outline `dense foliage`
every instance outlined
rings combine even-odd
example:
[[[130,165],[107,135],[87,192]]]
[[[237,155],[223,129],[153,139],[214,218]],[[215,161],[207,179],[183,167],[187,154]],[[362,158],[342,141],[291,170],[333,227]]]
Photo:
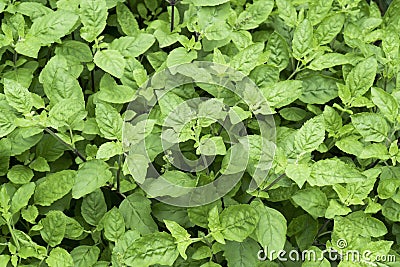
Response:
[[[400,93],[400,0],[394,0],[383,18],[377,3],[360,0],[169,0],[36,0],[28,1],[0,0],[1,23],[0,44],[0,180],[0,266],[138,266],[252,267],[257,266],[399,266],[394,262],[379,262],[378,256],[395,255],[398,259],[400,232],[400,152],[398,146],[400,123],[399,109]],[[194,82],[173,89],[156,103],[149,116],[145,129],[133,126],[130,133],[137,144],[145,142],[149,157],[138,154],[129,157],[123,141],[123,121],[140,117],[137,107],[126,109],[131,101],[149,98],[157,90],[140,93],[149,76],[177,65],[194,61],[204,61],[230,67],[249,77],[259,88],[262,98],[244,92],[240,98],[226,88]],[[238,184],[222,198],[199,207],[183,207],[165,204],[154,197],[175,193],[162,183],[150,196],[139,185],[150,176],[150,164],[170,183],[188,187],[204,185],[218,179],[226,170],[226,162],[233,156],[234,164],[240,162],[226,127],[243,124],[249,137],[248,163]],[[318,251],[333,249],[339,251],[370,251],[369,260],[321,258],[317,260],[285,261],[269,251]],[[172,123],[167,136],[163,136],[164,121],[176,107],[198,97],[207,99],[198,108],[200,117],[179,128]],[[161,139],[178,144],[187,159],[214,159],[206,169],[183,171],[173,166],[174,155],[163,149]],[[277,132],[266,142],[256,116],[273,116]],[[199,72],[180,70],[190,80],[199,78]],[[273,162],[268,162],[272,146],[264,144],[277,143]],[[257,189],[249,190],[252,177],[258,182]],[[262,248],[266,255],[263,260],[258,259]],[[182,112],[192,112],[188,104]]]

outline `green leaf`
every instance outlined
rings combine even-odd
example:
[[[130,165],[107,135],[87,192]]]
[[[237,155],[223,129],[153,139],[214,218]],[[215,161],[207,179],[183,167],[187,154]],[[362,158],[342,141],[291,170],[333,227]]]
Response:
[[[288,45],[286,41],[278,32],[273,32],[275,33],[272,33],[268,40],[268,42],[266,48],[267,51],[271,51],[269,58],[268,64],[278,67],[280,71],[284,70],[289,64],[290,57],[289,54],[289,50]]]
[[[121,213],[118,208],[114,207],[112,209],[105,214],[102,220],[102,222],[104,229],[104,234],[107,239],[113,242],[116,242],[122,236],[125,231],[125,224],[124,219]]]
[[[351,183],[360,182],[364,180],[365,176],[355,168],[348,165],[342,161],[336,158],[332,158],[330,159],[320,160],[313,164],[310,176],[307,180],[312,186],[316,185],[319,186],[332,185],[342,183]]]
[[[84,229],[78,221],[74,219],[67,216],[64,216],[64,217],[66,221],[66,225],[65,238],[76,240],[76,239],[80,239],[80,238],[83,233]]]
[[[314,187],[310,187],[299,191],[292,196],[292,200],[298,205],[306,211],[315,218],[324,217],[326,210],[328,207],[328,201],[325,193],[318,188]]]
[[[104,29],[106,25],[108,13],[107,10],[106,0],[82,0],[80,3],[80,19],[83,25],[83,26],[80,30],[81,37],[88,42],[94,41],[97,37],[97,36],[101,34]]]
[[[352,97],[356,97],[364,95],[372,86],[374,82],[377,70],[378,64],[377,66],[377,61],[373,56],[362,61],[355,66],[350,72],[347,76],[345,80],[346,81],[346,85],[349,89]]]
[[[86,117],[87,113],[85,110],[85,104],[78,99],[66,99],[59,102],[57,102],[49,112],[49,121],[50,126],[56,129],[60,128],[64,126],[68,126],[69,128],[73,129],[77,126],[79,129],[79,125]],[[65,109],[66,105],[70,108]]]
[[[121,81],[123,85],[133,87],[133,89],[137,89],[135,88],[139,86],[139,87],[144,85],[144,84],[148,79],[147,71],[141,63],[137,60],[133,58],[131,58],[127,61],[127,65],[125,66],[125,70],[124,75],[121,79]]]
[[[400,215],[398,211],[400,207],[400,204],[396,202],[391,199],[387,199],[389,200],[386,200],[382,207],[382,214],[388,219],[392,221],[399,222],[400,220]]]
[[[329,134],[333,134],[339,131],[342,127],[342,118],[335,109],[329,106],[325,106],[324,112],[323,113],[324,121],[324,125],[326,130]]]
[[[184,228],[177,223],[173,221],[163,220],[166,225],[166,226],[171,233],[171,234],[175,239],[177,243],[177,248],[180,254],[185,260],[187,259],[186,250],[190,244],[194,242],[190,239],[190,235],[185,228]]]
[[[58,55],[57,55],[50,59],[50,60],[42,71],[39,77],[39,81],[43,84],[44,90],[47,96],[51,102],[55,103],[65,99],[78,99],[83,101],[83,93],[79,83],[76,78],[80,75],[80,71],[78,66],[75,66],[74,71],[70,68],[74,65],[72,64],[77,64],[81,65],[70,57],[68,58]],[[78,71],[75,73],[76,69]]]
[[[314,259],[312,255],[323,255],[323,251],[322,251],[318,248],[313,246],[308,249],[308,256],[305,256],[305,260],[302,264],[301,266],[304,267],[330,267],[331,265],[327,258],[321,257]]]
[[[126,5],[122,3],[118,3],[116,8],[117,18],[118,23],[125,34],[129,36],[134,36],[139,32],[139,28],[138,23],[136,20],[134,16]]]
[[[30,182],[34,175],[31,169],[25,166],[21,165],[15,165],[8,171],[7,176],[7,178],[12,182],[16,184],[25,184]]]
[[[2,115],[0,118],[0,137],[3,137],[11,133],[17,127],[14,122],[17,118],[14,113],[7,109],[4,109],[0,108],[0,113],[1,111]]]
[[[151,212],[150,204],[151,204],[150,200],[143,196],[137,193],[135,193],[130,195],[125,199],[122,202],[119,207],[120,211],[125,219],[127,229],[134,229],[140,232],[142,235],[151,233],[157,231],[157,226],[152,218],[150,214]]]
[[[212,257],[212,253],[211,249],[207,246],[201,246],[194,252],[191,258],[195,260],[199,260],[207,258],[211,258]]]
[[[38,157],[29,164],[29,167],[34,170],[40,172],[46,172],[50,171],[50,165],[49,167],[47,160],[42,157]]]
[[[207,262],[203,264],[199,267],[221,267],[221,265],[213,262]]]
[[[69,11],[63,10],[61,9],[54,12],[50,12],[47,14],[35,20],[25,37],[25,38],[19,41],[16,46],[16,51],[21,54],[31,57],[37,57],[40,47],[59,41],[63,37],[69,33],[70,33],[73,28],[76,24],[79,18],[79,16]]]
[[[379,185],[378,186],[377,191],[379,198],[383,199],[387,199],[393,197],[396,193],[397,190],[400,185],[398,177],[400,176],[399,169],[396,167],[383,167],[382,170],[380,177]]]
[[[7,136],[7,140],[11,143],[11,151],[10,155],[12,156],[19,155],[36,145],[40,140],[43,136],[42,129],[37,127],[25,127],[23,128],[17,128],[11,133]],[[21,179],[17,179],[18,181],[15,183],[23,183]],[[24,175],[22,179],[27,179]],[[20,171],[22,168],[18,167]],[[15,165],[16,167],[20,165]]]
[[[97,159],[107,160],[114,156],[122,154],[123,152],[122,144],[119,142],[108,142],[101,145],[98,150],[96,156]]]
[[[218,136],[213,136],[215,137],[206,138],[202,138],[200,141],[199,148],[198,146],[197,152],[202,155],[210,156],[217,155],[225,155],[226,153],[226,148],[222,137]]]
[[[327,53],[318,57],[312,61],[308,68],[314,70],[321,70],[330,68],[351,63],[348,56],[342,54],[336,53]]]
[[[129,257],[126,253],[128,248],[133,245],[133,244],[140,236],[139,232],[133,230],[129,230],[124,233],[116,243],[114,249],[113,247],[112,256],[112,263],[115,264],[125,264],[125,259]]]
[[[177,223],[183,227],[188,228],[194,226],[194,223],[191,222],[189,218],[187,209],[183,207],[180,207],[174,206],[160,202],[153,205],[152,206],[152,215],[159,221],[163,221],[168,219]]]
[[[1,264],[0,266],[3,267],[7,267],[10,260],[10,255],[0,255],[0,264]]]
[[[34,242],[32,240],[27,234],[19,230],[15,229],[13,231],[14,238],[18,241],[17,242],[22,245],[18,251],[18,256],[23,259],[27,259],[29,257],[33,257],[39,259],[44,259],[47,254],[46,248],[42,246],[40,246]]]
[[[78,16],[76,14],[69,12],[65,10],[57,10],[35,20],[27,34],[27,37],[34,37],[40,40],[43,45],[47,45],[56,41],[70,32],[75,25],[78,20]]]
[[[382,142],[387,137],[389,129],[388,123],[386,121],[381,115],[373,113],[368,113],[367,112],[356,114],[351,116],[352,123],[356,129],[363,137],[367,141],[378,142]]]
[[[230,65],[232,68],[242,72],[246,75],[248,75],[255,67],[264,63],[265,62],[260,61],[260,57],[264,49],[264,44],[262,43],[256,43],[254,44],[249,46],[234,56],[231,60]]]
[[[133,146],[147,139],[151,139],[157,143],[161,143],[160,136],[158,135],[152,135],[150,134],[154,127],[155,121],[153,120],[147,119],[136,123],[134,126],[131,124],[124,124],[124,141],[125,145],[128,144]],[[131,153],[131,154],[133,158],[137,158],[135,154]],[[156,151],[154,157],[162,151],[157,152]],[[150,156],[150,153],[147,155]],[[150,152],[150,148],[148,152]],[[143,157],[147,158],[146,156]],[[155,150],[158,151],[158,149]],[[133,149],[132,152],[134,152]]]
[[[127,157],[127,163],[129,167],[130,172],[132,176],[135,180],[136,181],[141,184],[144,183],[146,176],[148,168],[149,163],[149,159],[145,156],[141,154],[134,154],[130,153]]]
[[[252,206],[243,204],[241,205],[237,205],[231,206],[222,211],[220,215],[221,228],[221,232],[225,239],[233,241],[241,242],[249,236],[253,232],[257,225],[260,217],[256,210]]]
[[[325,138],[325,132],[324,121],[322,116],[318,116],[309,120],[296,132],[295,136],[295,140],[294,140],[296,148],[302,153],[307,152],[311,152],[317,149],[323,142]]]
[[[35,152],[37,156],[45,158],[48,162],[53,162],[60,158],[63,154],[66,149],[64,145],[65,144],[60,143],[59,140],[48,134],[47,134],[43,136],[43,137],[37,145],[35,151]]]
[[[308,115],[307,111],[304,110],[300,108],[294,107],[290,107],[288,108],[284,108],[279,111],[279,113],[285,120],[292,121],[300,121],[304,120],[307,116]]]
[[[327,0],[329,1],[323,0],[317,0],[319,1],[314,1],[310,6],[307,16],[310,20],[311,24],[314,26],[321,22],[328,14],[330,10],[332,7],[333,0]]]
[[[396,119],[398,115],[398,111],[399,107],[397,100],[390,94],[381,89],[373,86],[371,90],[372,100],[376,106],[377,105],[382,113],[389,121],[393,123]]]
[[[311,52],[313,48],[313,29],[312,25],[308,19],[304,19],[297,27],[294,32],[293,42],[292,46],[294,59],[295,58],[299,60],[301,59]]]
[[[248,5],[244,11],[240,13],[236,21],[236,28],[244,30],[248,30],[256,28],[262,23],[266,21],[272,10],[274,6],[274,0],[259,0],[253,2],[253,4]]]
[[[169,28],[171,26],[165,21],[158,21],[156,29],[157,28],[155,32],[154,31],[154,36],[157,40],[160,48],[168,47],[169,46],[173,44],[174,44],[180,40],[180,36],[179,34],[175,32],[171,32]],[[159,55],[163,54],[162,51],[157,51],[159,52],[155,52],[155,54]],[[169,10],[168,14],[170,18],[171,12]],[[170,8],[167,9],[170,10]]]
[[[134,241],[132,245],[127,249],[125,263],[129,266],[141,266],[146,267],[157,264],[170,266],[174,263],[177,258],[179,254],[174,238],[170,235],[164,232],[158,232],[156,233],[148,234]]]
[[[140,56],[144,53],[154,44],[155,40],[154,36],[150,34],[142,33],[138,33],[133,37],[129,36],[116,39],[110,44],[109,49],[118,51],[126,58],[131,58]]]
[[[166,63],[167,67],[171,67],[177,65],[188,63],[189,63],[196,59],[197,57],[197,52],[192,50],[193,51],[188,52],[185,48],[181,47],[178,47],[170,52],[167,58]]]
[[[73,267],[74,265],[73,259],[71,255],[64,249],[59,247],[57,247],[52,250],[51,251],[48,258],[46,259],[46,263],[47,263],[49,267]]]
[[[367,237],[371,236],[374,237],[379,237],[383,236],[388,233],[388,231],[384,223],[368,214],[366,214],[362,211],[357,211],[352,213],[346,217],[350,220],[353,225],[353,226],[357,228],[357,233],[360,235]]]
[[[66,57],[70,56],[77,60],[81,62],[90,62],[93,60],[93,56],[91,51],[88,45],[82,42],[71,40],[65,40],[67,41],[63,41],[63,43],[56,47],[55,52],[58,55],[62,55],[60,56]]]
[[[232,29],[230,25],[229,25],[225,22],[215,22],[217,23],[211,25],[206,28],[205,27],[204,33],[205,37],[209,40],[222,40],[228,38],[232,33]]]
[[[266,89],[261,89],[268,102],[270,106],[276,108],[280,108],[289,104],[293,102],[301,96],[302,92],[302,82],[300,81],[289,80],[285,81],[279,82]]]
[[[256,266],[259,261],[258,256],[259,246],[256,241],[249,238],[240,243],[232,241],[228,241],[224,247],[224,255],[228,263],[228,266],[237,267],[245,267]]]
[[[215,205],[209,210],[208,215],[208,227],[211,231],[211,234],[214,239],[219,243],[221,244],[225,244],[225,240],[223,234],[221,233],[222,229],[222,226],[220,220],[219,211],[218,206]]]
[[[115,139],[122,140],[122,131],[123,121],[120,115],[111,105],[104,103],[98,103],[95,110],[96,118],[97,123],[101,133],[105,138],[113,140]]]
[[[339,149],[346,153],[356,155],[356,156],[360,155],[364,148],[364,144],[359,141],[360,137],[358,136],[351,135],[340,139],[335,144]]]
[[[325,217],[331,219],[332,219],[336,216],[341,216],[349,214],[352,210],[348,207],[338,202],[337,200],[332,199],[329,201],[329,205],[325,213]]]
[[[191,4],[193,4],[195,6],[217,6],[223,4],[227,2],[229,2],[229,0],[210,0],[206,2],[199,0],[189,0]]]
[[[35,184],[32,182],[23,185],[19,188],[17,190],[14,194],[11,201],[11,211],[14,215],[16,213],[24,207],[27,206],[29,201],[35,190]]]
[[[370,169],[362,173],[367,177],[362,182],[345,184],[345,187],[338,184],[334,185],[333,188],[336,192],[340,198],[341,202],[347,205],[360,205],[365,203],[363,202],[368,196],[372,190],[376,181],[377,176],[379,175],[380,171],[379,169]]]
[[[80,245],[82,246],[75,247],[70,253],[73,259],[74,265],[76,267],[85,267],[92,266],[96,263],[100,253],[100,249],[96,246]]]
[[[36,219],[39,214],[38,209],[34,206],[29,205],[29,206],[25,207],[27,208],[21,210],[21,214],[22,218],[28,222],[33,223],[31,224],[36,224]]]
[[[9,202],[10,204],[10,194],[9,194],[5,185],[2,185],[0,189],[0,205],[2,212],[7,213],[9,212],[10,207]]]
[[[98,93],[98,98],[103,101],[105,102],[112,103],[121,104],[129,102],[133,100],[135,95],[135,92],[131,87],[123,85],[118,85],[112,77],[107,73],[105,74],[104,74],[100,82],[100,90]]]
[[[285,174],[291,179],[301,188],[307,180],[308,180],[311,173],[311,169],[308,165],[304,164],[288,164],[285,170]]]
[[[360,159],[376,158],[384,160],[388,160],[390,157],[387,147],[383,144],[379,143],[374,143],[365,147],[364,147],[360,154],[358,155]]]
[[[254,201],[250,204],[260,213],[260,219],[254,233],[256,234],[257,240],[261,245],[265,251],[271,251],[273,250],[278,251],[283,249],[286,241],[287,222],[284,216],[278,211],[274,209],[265,206],[262,202],[258,201]],[[274,260],[274,258],[269,260]]]
[[[104,185],[112,179],[112,174],[109,168],[108,164],[100,160],[95,159],[87,162],[82,163],[76,174],[75,178],[75,182],[72,189],[72,198],[78,199],[94,191],[98,188]]]
[[[64,170],[62,171],[48,174],[37,186],[35,192],[34,199],[36,204],[44,206],[49,206],[56,201],[60,199],[70,192],[74,184],[74,180],[75,178],[76,172],[72,170]]]
[[[286,22],[284,23],[290,27],[294,27],[296,25],[297,17],[297,13],[295,8],[292,4],[292,2],[287,0],[276,0],[276,4],[278,8],[279,17],[283,19]]]
[[[98,225],[101,219],[107,211],[107,208],[104,196],[101,190],[100,189],[96,189],[91,193],[85,196],[84,196],[81,207],[81,212],[82,216],[87,223],[93,225]]]
[[[31,110],[33,105],[32,102],[32,98],[31,94],[28,90],[28,89],[24,87],[16,81],[8,79],[4,79],[4,92],[8,103],[18,111],[24,114],[28,114]]]
[[[43,239],[49,246],[54,247],[61,243],[63,239],[65,234],[66,226],[65,215],[60,211],[49,211],[51,212],[47,213],[46,217],[41,220],[41,223],[43,227],[40,231],[40,233]]]
[[[205,228],[207,228],[208,222],[208,218],[210,211],[214,206],[218,206],[217,213],[222,210],[222,206],[220,201],[218,201],[205,205],[196,207],[192,207],[187,209],[188,213],[188,218],[189,216],[190,221],[199,226]]]
[[[109,49],[111,50],[103,50],[96,52],[95,56],[94,57],[94,62],[98,67],[112,75],[118,78],[122,77],[124,73],[124,69],[126,65],[125,59],[124,58],[122,54],[117,50],[113,50]]]
[[[330,43],[341,31],[345,22],[345,15],[342,13],[334,13],[330,15],[329,15],[325,18],[324,18],[315,31],[314,35],[319,45],[324,45]]]

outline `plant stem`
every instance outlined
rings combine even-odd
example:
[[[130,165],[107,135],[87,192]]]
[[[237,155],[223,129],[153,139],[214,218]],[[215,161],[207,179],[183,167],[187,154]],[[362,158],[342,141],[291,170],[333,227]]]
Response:
[[[18,58],[18,53],[14,50],[13,56],[14,70],[16,70],[17,66],[16,66]]]
[[[120,183],[121,169],[122,155],[119,155],[118,160],[118,168],[116,178],[117,190],[120,194]]]
[[[16,237],[15,236],[13,231],[14,229],[10,222],[10,219],[6,220],[6,223],[11,235],[13,242],[14,242],[17,249],[18,251],[20,248],[19,243]]]
[[[91,88],[94,93],[95,91],[95,86],[94,71],[95,70],[93,67],[93,71],[92,69],[90,73],[91,81]]]
[[[313,242],[314,244],[321,235],[322,231],[327,227],[330,222],[330,219],[327,219],[324,223],[319,229]]]
[[[173,32],[174,28],[174,18],[175,10],[176,0],[172,0],[170,1],[171,9],[171,20],[170,31]]]
[[[280,176],[276,178],[264,189],[262,190],[266,192],[267,191],[271,188],[286,176],[286,174],[281,174]],[[254,199],[259,196],[253,196],[249,199],[248,203],[249,203],[254,200]]]
[[[294,77],[297,73],[301,71],[303,69],[300,67],[300,63],[298,60],[296,68],[293,72],[287,79],[288,80],[289,80]]]
[[[55,138],[71,150],[72,150],[75,155],[79,157],[82,161],[86,162],[87,161],[86,157],[82,154],[75,148],[74,147],[63,140],[53,131],[49,128],[47,126],[44,130]]]
[[[173,32],[174,28],[174,20],[175,6],[173,5],[170,7],[172,8],[171,13],[171,32]]]
[[[281,175],[271,182],[263,191],[266,191],[270,189],[281,180],[286,176],[285,174],[281,174]]]
[[[114,191],[120,196],[124,199],[128,197],[124,194],[118,191],[112,190],[115,188],[111,185],[106,185],[108,186],[104,186],[101,188],[106,188],[112,191]]]

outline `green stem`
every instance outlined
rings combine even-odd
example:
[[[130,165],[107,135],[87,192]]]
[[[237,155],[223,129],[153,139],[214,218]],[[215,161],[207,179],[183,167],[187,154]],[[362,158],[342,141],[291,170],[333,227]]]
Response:
[[[298,61],[297,64],[296,68],[293,72],[287,79],[288,80],[292,79],[296,74],[303,70],[303,64],[300,65],[300,61]]]
[[[122,155],[120,154],[118,158],[118,168],[116,178],[117,188],[117,192],[121,193],[120,192],[120,183],[121,169]]]
[[[263,191],[266,191],[270,189],[281,180],[287,175],[285,174],[281,174],[281,175],[271,182]]]
[[[17,252],[20,248],[19,243],[17,238],[15,236],[13,230],[14,232],[14,229],[10,222],[10,220],[6,220],[6,223],[11,235],[12,239],[14,243],[17,248]]]

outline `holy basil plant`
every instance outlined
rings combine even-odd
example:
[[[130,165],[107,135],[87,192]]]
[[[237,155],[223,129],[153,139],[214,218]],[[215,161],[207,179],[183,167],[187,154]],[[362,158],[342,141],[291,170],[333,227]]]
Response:
[[[400,0],[393,0],[385,14],[374,1],[354,0],[74,0],[0,0],[1,23],[0,44],[0,267],[19,266],[79,267],[124,266],[187,266],[218,267],[337,266],[341,267],[398,266],[400,249],[400,153],[399,149],[400,127],[399,105],[400,97]],[[212,188],[206,192],[221,194],[218,198],[191,205],[185,202],[175,205],[166,198],[181,198],[191,189],[217,183],[227,193]],[[197,62],[212,64],[211,71],[192,67]],[[315,257],[301,257],[306,252]],[[224,185],[237,177],[234,184]],[[345,257],[350,253],[359,257]]]

